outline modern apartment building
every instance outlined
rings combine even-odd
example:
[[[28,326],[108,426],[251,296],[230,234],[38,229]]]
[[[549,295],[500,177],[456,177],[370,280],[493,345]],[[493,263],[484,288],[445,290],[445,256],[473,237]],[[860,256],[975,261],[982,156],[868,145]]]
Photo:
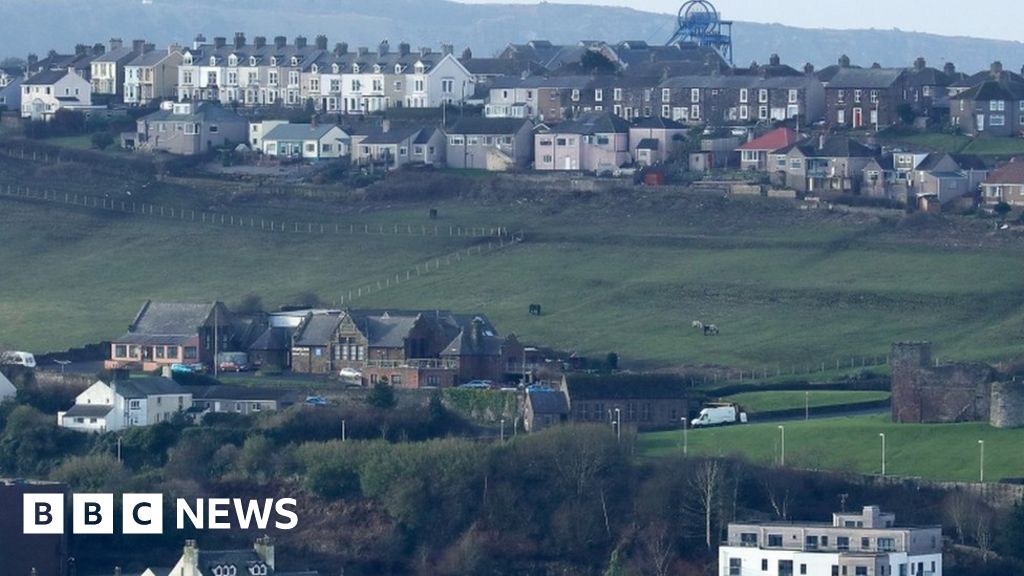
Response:
[[[860,513],[834,513],[831,523],[791,523],[787,522],[731,523],[728,529],[728,540],[719,548],[719,575],[727,576],[942,576],[942,540],[941,527],[896,527],[894,514],[884,513],[876,506],[866,506]]]

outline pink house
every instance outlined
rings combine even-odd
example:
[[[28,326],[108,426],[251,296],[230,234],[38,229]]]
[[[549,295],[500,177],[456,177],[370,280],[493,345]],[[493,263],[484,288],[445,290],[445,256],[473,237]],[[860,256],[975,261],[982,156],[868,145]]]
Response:
[[[105,369],[130,368],[149,372],[180,363],[190,364],[199,363],[208,364],[212,362],[215,350],[228,351],[234,339],[235,328],[232,315],[221,302],[195,304],[191,303],[171,303],[147,301],[140,310],[125,334],[111,341],[110,359],[105,361]]]
[[[594,172],[607,172],[612,171],[632,161],[629,145],[629,124],[623,119],[609,112],[590,112],[583,114],[576,119],[540,131],[535,136],[535,169],[543,171],[564,170]]]

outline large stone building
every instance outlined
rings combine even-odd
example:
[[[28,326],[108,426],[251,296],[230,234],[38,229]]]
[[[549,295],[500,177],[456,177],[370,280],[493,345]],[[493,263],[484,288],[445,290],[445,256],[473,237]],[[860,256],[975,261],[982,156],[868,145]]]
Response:
[[[931,343],[927,342],[901,342],[893,345],[891,354],[892,376],[892,420],[899,423],[948,423],[974,421],[986,421],[998,428],[1024,427],[1024,383],[1002,381],[994,368],[984,363],[954,363],[938,365],[932,359]]]

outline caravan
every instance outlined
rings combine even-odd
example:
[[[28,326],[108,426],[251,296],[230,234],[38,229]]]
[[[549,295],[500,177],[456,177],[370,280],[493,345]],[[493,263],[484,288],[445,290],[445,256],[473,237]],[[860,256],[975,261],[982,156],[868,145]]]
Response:
[[[28,368],[35,368],[37,364],[33,354],[28,352],[14,351],[0,353],[0,364],[7,365],[13,365],[22,366]]]

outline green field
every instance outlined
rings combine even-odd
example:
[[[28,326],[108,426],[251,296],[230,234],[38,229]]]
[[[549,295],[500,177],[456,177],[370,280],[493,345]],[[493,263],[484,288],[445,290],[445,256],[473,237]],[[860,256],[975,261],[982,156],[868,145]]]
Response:
[[[890,392],[872,391],[845,391],[822,390],[810,392],[796,391],[753,392],[731,395],[720,400],[737,403],[745,410],[751,413],[795,409],[808,407],[813,408],[887,400],[890,396]]]
[[[972,138],[968,136],[942,133],[920,133],[916,134],[883,134],[882,138],[888,142],[940,152],[967,154],[982,156],[1007,157],[1024,154],[1024,140],[1017,138],[1004,138],[984,137]]]
[[[310,226],[401,229],[438,226],[439,236],[274,232],[191,222],[0,198],[0,343],[36,351],[58,350],[120,335],[145,299],[237,302],[248,293],[258,294],[269,307],[292,303],[313,292],[330,305],[369,285],[375,293],[355,300],[353,306],[437,308],[486,312],[504,334],[514,332],[529,341],[601,357],[614,350],[628,368],[662,368],[700,364],[790,374],[885,355],[892,340],[932,339],[940,358],[1000,360],[1017,357],[1024,313],[1024,256],[1019,239],[987,237],[989,224],[979,221],[906,223],[893,218],[800,211],[785,202],[681,195],[652,190],[600,194],[513,192],[483,193],[456,200],[381,202],[342,200],[318,202],[277,196],[265,198],[147,183],[136,177],[96,170],[85,175],[75,164],[50,167],[0,160],[0,183],[41,181],[60,191],[108,194],[117,201],[142,201],[251,218],[300,221]],[[444,235],[448,227],[504,227],[525,233],[525,243],[491,253],[448,261],[446,255],[487,241]],[[722,335],[708,338],[689,326],[693,319],[717,324]],[[429,261],[433,269],[406,282],[406,272]],[[544,316],[527,315],[531,303],[542,304]],[[439,220],[428,219],[428,208],[438,208]],[[474,177],[483,191],[490,180]],[[386,286],[398,274],[402,282]]]
[[[881,432],[886,435],[887,474],[947,481],[978,481],[980,473],[980,439],[985,441],[985,481],[997,481],[1002,478],[1024,477],[1024,459],[1021,455],[1024,430],[999,430],[982,423],[947,425],[892,424],[887,415],[790,422],[785,424],[786,464],[797,468],[846,471],[867,474],[879,474],[881,465]],[[723,456],[741,455],[753,461],[766,464],[777,463],[780,454],[781,432],[775,423],[748,425],[690,431],[688,438],[690,454]],[[655,457],[681,451],[681,430],[641,435],[640,442],[642,451],[646,456]]]

